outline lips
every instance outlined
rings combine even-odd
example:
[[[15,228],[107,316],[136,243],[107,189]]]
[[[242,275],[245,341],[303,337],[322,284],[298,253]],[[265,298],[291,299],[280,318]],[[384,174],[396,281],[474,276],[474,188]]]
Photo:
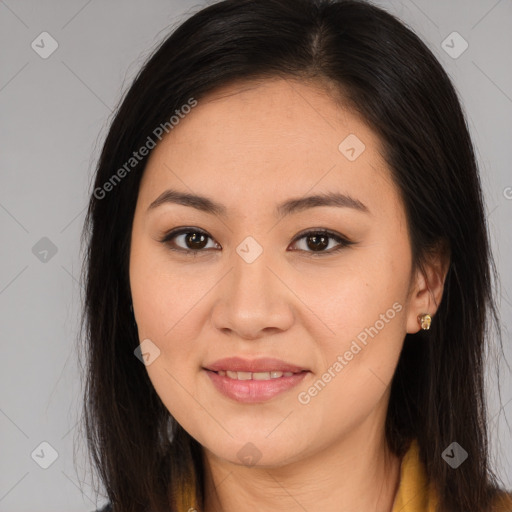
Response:
[[[237,357],[231,357],[218,360],[211,364],[206,365],[204,368],[214,372],[231,372],[228,376],[235,378],[233,373],[242,374],[242,380],[249,380],[247,374],[252,374],[251,379],[254,379],[254,374],[263,374],[268,373],[271,378],[276,378],[276,372],[280,372],[283,374],[290,373],[294,374],[309,370],[274,358],[261,358],[253,360],[249,360]],[[258,376],[263,377],[263,375]]]
[[[290,390],[300,383],[310,371],[299,366],[274,358],[262,358],[249,360],[238,357],[231,357],[218,360],[203,367],[206,374],[217,390],[225,396],[237,402],[248,404],[262,403]]]
[[[266,380],[275,379],[283,377],[290,377],[296,374],[293,372],[272,371],[268,372],[244,372],[226,371],[220,370],[216,373],[220,376],[226,376],[229,378],[239,380]]]

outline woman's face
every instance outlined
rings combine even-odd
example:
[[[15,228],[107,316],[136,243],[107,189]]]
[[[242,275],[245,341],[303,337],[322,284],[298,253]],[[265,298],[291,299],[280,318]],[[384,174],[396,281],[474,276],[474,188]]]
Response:
[[[149,353],[146,369],[158,395],[174,418],[215,457],[238,464],[281,465],[297,461],[343,442],[365,442],[371,436],[382,439],[389,388],[406,332],[418,331],[417,316],[426,304],[417,289],[403,204],[379,149],[379,139],[359,118],[337,106],[324,90],[295,81],[279,80],[232,86],[200,101],[153,150],[142,179],[133,225],[130,258],[130,280],[134,309],[143,351]],[[170,191],[208,198],[181,204],[163,193]],[[165,241],[166,233],[183,227],[188,229]],[[327,205],[308,197],[334,197]]]

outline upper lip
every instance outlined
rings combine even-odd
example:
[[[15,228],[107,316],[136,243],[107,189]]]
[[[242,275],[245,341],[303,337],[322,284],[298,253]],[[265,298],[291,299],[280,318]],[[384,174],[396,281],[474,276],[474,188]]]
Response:
[[[206,365],[205,369],[217,372],[221,370],[224,371],[249,372],[253,373],[277,371],[298,373],[302,371],[306,371],[306,369],[275,358],[260,358],[252,360],[245,359],[238,357],[230,357],[218,360],[211,364]]]

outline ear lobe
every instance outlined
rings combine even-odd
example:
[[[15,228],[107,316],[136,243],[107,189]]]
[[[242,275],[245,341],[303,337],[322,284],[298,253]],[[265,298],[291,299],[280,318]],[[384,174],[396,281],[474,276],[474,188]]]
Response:
[[[419,315],[428,314],[432,317],[432,322],[436,321],[434,316],[437,311],[443,295],[444,286],[450,263],[450,255],[448,247],[446,243],[439,243],[434,251],[431,251],[424,262],[415,270],[414,283],[411,291],[409,305],[409,311],[407,319],[407,333],[415,333],[419,331],[421,327],[418,319]]]

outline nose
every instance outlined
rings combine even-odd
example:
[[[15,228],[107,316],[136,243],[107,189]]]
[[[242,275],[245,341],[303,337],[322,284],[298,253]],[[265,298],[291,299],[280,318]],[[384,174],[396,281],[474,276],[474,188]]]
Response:
[[[282,266],[276,262],[276,257],[272,257],[271,251],[265,250],[253,261],[246,259],[234,251],[231,260],[232,268],[216,288],[217,296],[212,311],[212,323],[218,329],[234,337],[250,340],[254,340],[288,330],[294,323],[293,300],[294,294],[286,276]]]

